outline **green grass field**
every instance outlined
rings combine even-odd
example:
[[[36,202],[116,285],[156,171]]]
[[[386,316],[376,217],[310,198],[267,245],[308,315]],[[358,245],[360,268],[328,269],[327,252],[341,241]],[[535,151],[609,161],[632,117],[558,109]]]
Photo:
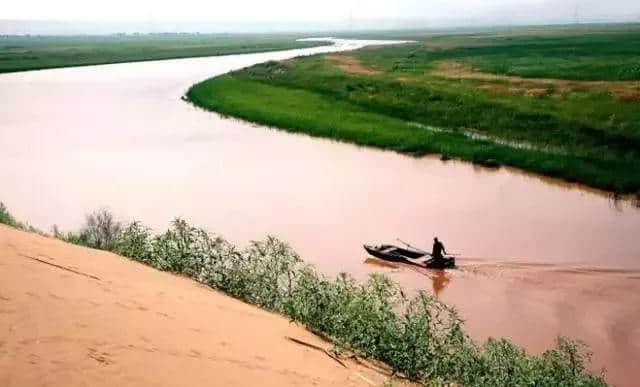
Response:
[[[71,36],[0,36],[0,73],[62,67],[152,60],[249,53],[317,46],[318,42],[295,42],[301,36],[287,35],[231,35],[227,34],[213,35],[187,34],[148,34],[144,35]]]
[[[620,193],[640,193],[640,30],[638,26],[626,26],[612,30],[591,32],[582,27],[577,32],[568,28],[543,34],[524,32],[442,35],[416,35],[418,43],[365,49],[340,55],[307,57],[280,63],[271,62],[196,84],[188,93],[189,99],[199,106],[233,116],[294,131],[418,155],[433,153],[489,165],[507,165]]]

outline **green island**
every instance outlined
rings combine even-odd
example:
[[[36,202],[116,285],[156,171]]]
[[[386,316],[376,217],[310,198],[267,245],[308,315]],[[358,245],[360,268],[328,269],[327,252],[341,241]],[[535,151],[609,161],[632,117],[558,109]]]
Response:
[[[411,297],[397,284],[384,275],[374,274],[362,284],[344,272],[332,279],[319,273],[310,265],[306,264],[288,244],[273,237],[252,243],[244,249],[238,248],[220,236],[190,225],[182,219],[175,219],[165,233],[154,235],[149,228],[139,222],[121,223],[107,210],[102,209],[87,215],[85,223],[78,232],[60,232],[55,225],[51,236],[78,245],[109,251],[160,270],[182,275],[248,303],[285,316],[331,341],[334,345],[332,351],[338,356],[353,356],[383,361],[395,370],[392,378],[403,378],[430,386],[607,386],[604,376],[591,373],[587,369],[591,356],[585,343],[565,337],[557,337],[555,346],[538,355],[532,355],[504,338],[492,338],[481,344],[475,343],[464,330],[464,322],[455,309],[439,301],[430,292],[420,291]],[[0,201],[0,223],[23,230],[45,234],[15,219]]]
[[[260,35],[254,34],[206,34],[161,33],[157,34],[132,34],[64,36],[18,36],[12,35],[0,36],[0,73],[65,67],[143,61],[251,53],[311,47],[326,44],[321,42],[301,42],[295,41],[302,36],[287,34]]]
[[[481,32],[432,33],[419,31],[348,36],[372,38],[411,39],[417,42],[400,45],[370,47],[352,52],[311,56],[280,62],[268,62],[199,83],[189,90],[187,98],[197,106],[223,114],[291,131],[415,155],[441,154],[443,159],[454,158],[494,167],[509,166],[621,194],[640,194],[640,25],[629,24],[613,26],[567,26],[536,28],[493,29]]]

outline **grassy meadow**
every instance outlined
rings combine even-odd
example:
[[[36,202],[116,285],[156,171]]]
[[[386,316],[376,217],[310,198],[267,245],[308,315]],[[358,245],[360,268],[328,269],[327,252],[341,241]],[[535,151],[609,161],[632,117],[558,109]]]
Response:
[[[239,249],[221,237],[192,226],[182,219],[175,219],[166,232],[154,236],[150,229],[139,222],[121,223],[107,210],[99,210],[87,216],[85,224],[79,231],[64,233],[54,228],[53,236],[72,243],[109,251],[161,270],[183,275],[246,302],[286,316],[331,340],[334,345],[331,351],[338,357],[357,357],[377,359],[386,363],[396,371],[392,377],[405,378],[430,386],[462,385],[467,386],[607,386],[604,377],[587,372],[590,356],[584,343],[559,336],[555,346],[538,355],[532,355],[505,339],[490,339],[482,344],[475,343],[464,330],[463,321],[454,309],[437,300],[432,294],[422,291],[409,299],[400,287],[385,276],[373,275],[363,284],[344,273],[332,278],[318,274],[313,267],[307,264],[284,242],[272,237],[252,243],[244,249]],[[0,202],[0,223],[21,227],[10,214]]]
[[[94,36],[0,36],[0,73],[74,66],[180,58],[237,54],[309,47],[319,45],[319,42],[295,42],[301,36],[287,35],[209,34],[173,34],[164,34],[114,35]]]
[[[640,193],[640,31],[640,26],[626,25],[601,30],[589,29],[583,26],[575,28],[496,30],[480,33],[398,33],[387,37],[418,40],[411,44],[367,48],[354,52],[313,56],[282,62],[269,62],[200,83],[189,90],[188,97],[196,105],[225,114],[293,131],[418,155],[433,153],[492,166],[506,165],[619,193]],[[383,38],[381,34],[366,37]]]

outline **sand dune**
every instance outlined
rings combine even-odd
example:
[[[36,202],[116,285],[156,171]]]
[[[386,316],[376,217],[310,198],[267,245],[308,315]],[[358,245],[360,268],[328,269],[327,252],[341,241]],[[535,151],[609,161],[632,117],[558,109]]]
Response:
[[[342,386],[381,385],[389,377],[370,365],[347,361],[342,365],[322,351],[330,344],[282,317],[240,302],[188,279],[162,272],[108,253],[75,246],[56,240],[16,230],[0,225],[0,386],[251,386]]]

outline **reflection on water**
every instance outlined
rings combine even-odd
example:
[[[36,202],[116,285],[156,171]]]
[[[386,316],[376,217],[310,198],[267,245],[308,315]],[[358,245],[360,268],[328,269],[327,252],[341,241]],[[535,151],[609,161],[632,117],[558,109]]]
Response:
[[[450,277],[445,270],[433,270],[432,280],[433,291],[437,298],[440,294],[448,284],[450,280]]]
[[[431,281],[433,293],[438,297],[450,282],[451,275],[448,270],[439,270],[427,269],[425,266],[409,262],[406,263],[402,262],[391,262],[375,258],[368,257],[364,260],[364,264],[370,265],[386,269],[393,269],[393,272],[399,272],[403,270],[408,271],[412,271],[427,278],[423,279],[425,284],[427,284],[429,280]],[[420,284],[417,284],[418,288],[424,287]]]
[[[386,261],[376,258],[366,258],[364,262],[366,264],[373,265],[385,268],[396,269],[400,269],[400,268],[399,264],[397,264]]]

